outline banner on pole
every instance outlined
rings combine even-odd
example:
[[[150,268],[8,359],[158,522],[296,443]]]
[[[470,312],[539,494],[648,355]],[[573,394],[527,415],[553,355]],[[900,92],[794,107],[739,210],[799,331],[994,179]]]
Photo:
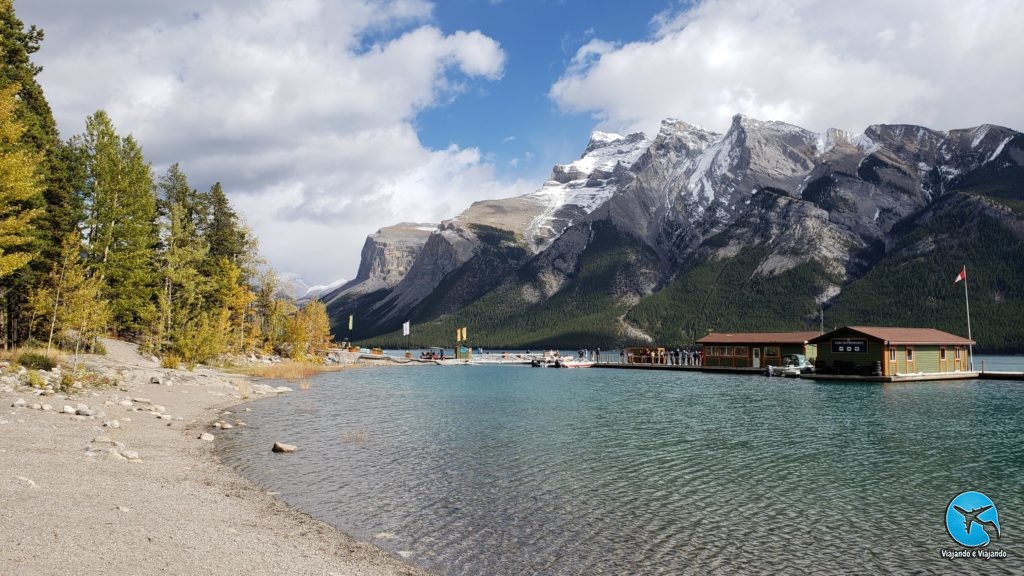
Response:
[[[409,336],[410,334],[410,321],[405,321],[402,326],[403,336]]]
[[[350,314],[348,320],[348,328],[350,332],[353,328],[353,315]]]

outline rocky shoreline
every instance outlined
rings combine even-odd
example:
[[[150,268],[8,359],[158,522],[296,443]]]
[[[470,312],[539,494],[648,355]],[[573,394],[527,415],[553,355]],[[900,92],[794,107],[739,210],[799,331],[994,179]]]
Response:
[[[329,525],[289,507],[221,463],[214,450],[215,432],[245,426],[245,409],[232,409],[242,401],[291,392],[289,387],[276,388],[206,368],[187,371],[165,369],[124,342],[106,341],[108,355],[83,357],[84,364],[105,386],[68,387],[68,394],[60,391],[61,372],[18,371],[0,378],[0,572],[32,576],[73,572],[100,574],[225,574],[412,575],[424,572],[370,544],[356,541]]]

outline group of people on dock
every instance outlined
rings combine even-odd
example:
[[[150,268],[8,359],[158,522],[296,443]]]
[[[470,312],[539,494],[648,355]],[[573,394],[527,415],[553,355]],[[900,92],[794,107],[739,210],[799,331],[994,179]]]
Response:
[[[637,364],[648,364],[682,366],[699,366],[703,365],[702,354],[699,350],[682,349],[646,348],[627,348],[620,350],[620,363]]]

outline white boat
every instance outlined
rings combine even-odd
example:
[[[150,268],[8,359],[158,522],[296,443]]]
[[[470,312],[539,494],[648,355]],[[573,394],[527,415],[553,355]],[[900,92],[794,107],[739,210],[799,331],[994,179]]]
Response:
[[[555,363],[555,367],[564,368],[588,368],[592,367],[595,363],[594,361],[586,360],[562,360]]]
[[[801,354],[792,354],[782,357],[782,366],[773,366],[769,365],[766,369],[767,376],[799,377],[802,374],[809,374],[814,372],[814,366]]]
[[[447,358],[445,359],[437,359],[433,360],[434,363],[441,366],[449,366],[466,365],[470,365],[470,361],[467,359],[463,359]]]

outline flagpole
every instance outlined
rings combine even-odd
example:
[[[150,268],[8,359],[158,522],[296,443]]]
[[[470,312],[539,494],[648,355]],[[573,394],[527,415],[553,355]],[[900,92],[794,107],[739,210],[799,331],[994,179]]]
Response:
[[[968,291],[968,283],[966,271],[966,265],[963,266],[964,276],[965,300],[967,316],[968,339],[972,340],[971,330],[970,315]],[[969,347],[969,362],[970,370],[974,372],[973,355],[973,346],[972,343]]]

